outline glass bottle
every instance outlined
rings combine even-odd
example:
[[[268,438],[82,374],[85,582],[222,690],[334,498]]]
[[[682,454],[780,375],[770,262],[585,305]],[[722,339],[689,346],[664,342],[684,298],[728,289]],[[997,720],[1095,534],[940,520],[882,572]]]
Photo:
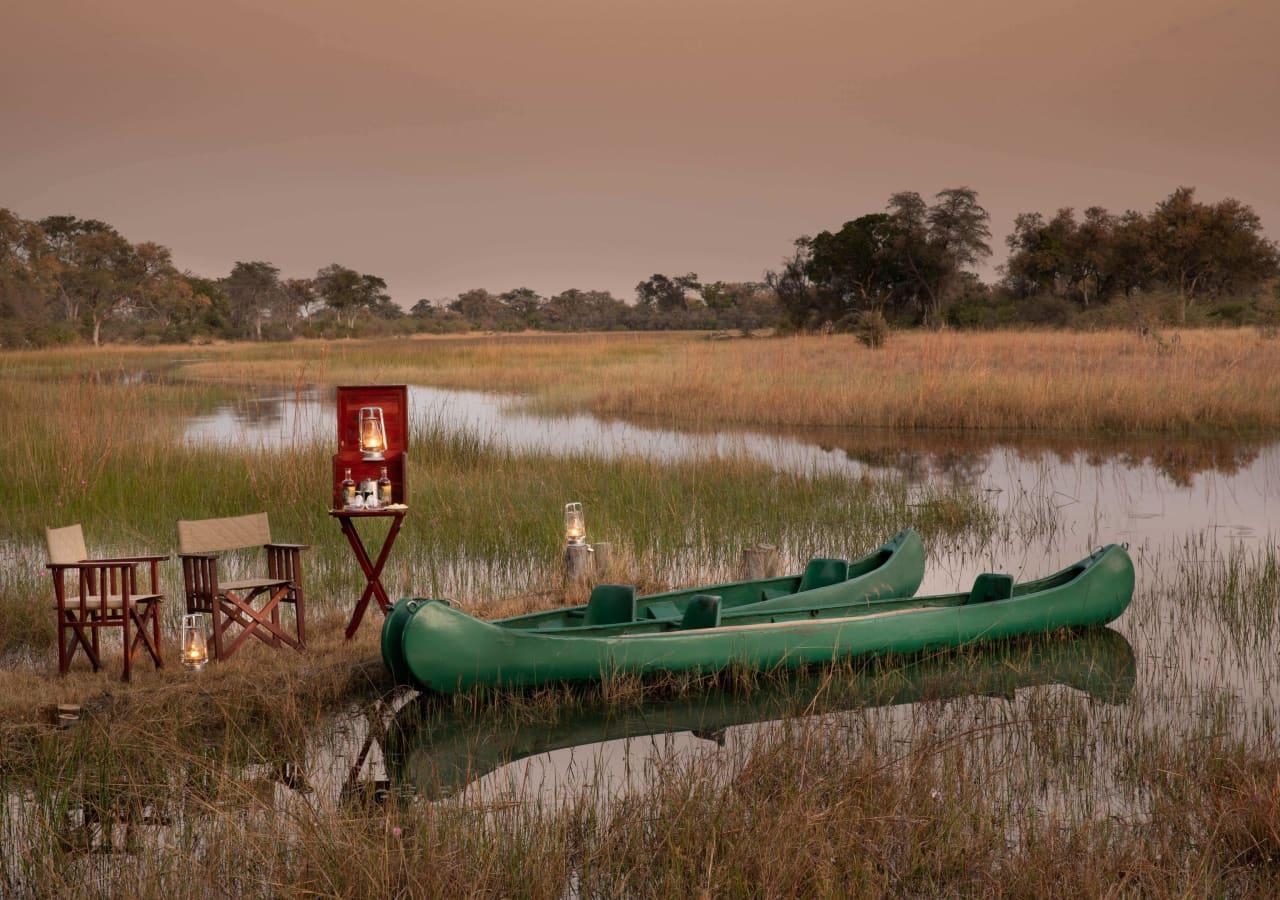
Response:
[[[383,466],[381,470],[377,488],[377,493],[379,505],[384,507],[391,504],[392,500],[392,484],[389,478],[387,467]]]
[[[356,489],[356,485],[352,477],[352,471],[350,467],[345,468],[344,480],[341,483],[341,497],[343,508],[350,508],[355,505]]]

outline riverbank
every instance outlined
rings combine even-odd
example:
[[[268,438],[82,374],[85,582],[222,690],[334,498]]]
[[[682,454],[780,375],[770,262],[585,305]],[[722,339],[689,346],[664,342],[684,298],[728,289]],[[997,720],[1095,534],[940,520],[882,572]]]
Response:
[[[232,373],[221,360],[193,363],[185,370],[194,377],[269,380],[282,384],[388,381],[527,394],[536,409],[555,412],[586,411],[600,416],[689,427],[839,427],[1129,434],[1251,434],[1280,432],[1280,344],[1252,329],[1172,331],[1146,337],[1133,332],[906,332],[893,334],[885,348],[870,351],[848,335],[716,340],[698,334],[532,335],[386,341],[288,344],[268,349],[248,348]]]

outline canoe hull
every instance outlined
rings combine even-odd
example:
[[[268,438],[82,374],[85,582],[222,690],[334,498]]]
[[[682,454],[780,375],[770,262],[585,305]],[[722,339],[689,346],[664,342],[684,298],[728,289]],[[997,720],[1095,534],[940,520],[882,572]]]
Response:
[[[905,609],[835,618],[793,618],[787,621],[648,634],[626,634],[598,637],[546,635],[496,626],[473,618],[437,600],[410,602],[401,635],[401,655],[413,682],[425,689],[449,694],[481,685],[523,687],[558,681],[597,680],[619,674],[691,671],[711,672],[738,665],[761,669],[830,662],[843,657],[882,653],[906,653],[1069,628],[1103,625],[1118,617],[1131,601],[1135,571],[1125,549],[1113,544],[1090,556],[1081,574],[1064,584],[1031,594],[979,603]]]

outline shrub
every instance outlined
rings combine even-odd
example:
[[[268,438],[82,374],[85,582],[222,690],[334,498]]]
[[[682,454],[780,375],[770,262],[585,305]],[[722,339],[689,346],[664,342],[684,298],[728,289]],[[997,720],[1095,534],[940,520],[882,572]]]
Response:
[[[1063,327],[1071,325],[1076,317],[1077,309],[1075,304],[1065,298],[1048,294],[1044,294],[1022,300],[1018,306],[1018,315],[1020,320],[1028,324],[1044,326]]]
[[[874,349],[881,348],[886,342],[889,332],[889,325],[883,314],[878,311],[864,311],[855,314],[852,330],[858,341],[867,347]]]

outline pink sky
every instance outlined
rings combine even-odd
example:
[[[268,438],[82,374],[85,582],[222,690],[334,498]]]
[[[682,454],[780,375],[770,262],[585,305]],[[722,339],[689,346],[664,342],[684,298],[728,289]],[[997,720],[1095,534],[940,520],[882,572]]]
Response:
[[[1014,214],[1068,205],[1148,208],[1179,184],[1196,184],[1206,200],[1232,195],[1253,204],[1274,236],[1280,235],[1280,4],[1272,0],[878,0],[681,0],[459,0],[455,2],[271,0],[73,2],[10,3],[0,20],[0,204],[30,218],[64,212],[111,221],[132,239],[166,243],[180,266],[208,275],[224,275],[235,260],[271,259],[288,275],[307,275],[334,261],[383,276],[402,305],[471,288],[606,288],[630,300],[635,283],[653,272],[697,271],[706,280],[756,279],[781,260],[794,238],[881,208],[891,191],[971,185],[992,214],[998,262]]]

